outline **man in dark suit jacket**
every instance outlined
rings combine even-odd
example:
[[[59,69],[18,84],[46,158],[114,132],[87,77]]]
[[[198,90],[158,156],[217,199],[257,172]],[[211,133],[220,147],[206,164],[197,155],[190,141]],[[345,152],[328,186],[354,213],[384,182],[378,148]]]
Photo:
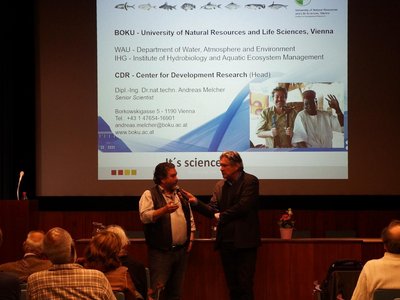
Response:
[[[216,242],[216,247],[220,252],[221,259],[230,294],[230,299],[235,300],[246,300],[254,299],[253,286],[256,262],[257,248],[260,244],[260,237],[258,213],[259,187],[259,179],[253,175],[244,172],[243,163],[239,153],[232,151],[227,151],[220,154],[220,170],[224,179],[216,183],[215,188],[210,203],[208,204],[203,203],[191,194],[185,191],[182,192],[192,205],[192,209],[197,211],[207,216],[218,220]]]
[[[14,274],[18,277],[21,282],[26,282],[29,275],[30,275],[36,272],[49,269],[53,265],[49,260],[44,258],[43,251],[43,246],[44,232],[38,230],[34,230],[29,232],[26,239],[23,244],[24,256],[22,259],[12,262],[5,263],[0,265],[0,271],[9,272]]]

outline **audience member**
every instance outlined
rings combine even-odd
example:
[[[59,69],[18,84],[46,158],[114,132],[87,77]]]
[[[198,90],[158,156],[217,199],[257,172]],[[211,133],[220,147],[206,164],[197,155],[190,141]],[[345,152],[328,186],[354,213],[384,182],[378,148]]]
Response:
[[[211,218],[215,217],[218,221],[217,228],[216,247],[219,251],[225,276],[228,286],[231,300],[249,300],[254,299],[253,287],[257,254],[257,249],[261,244],[258,213],[259,189],[259,181],[257,177],[248,173],[244,172],[243,162],[238,152],[234,151],[227,151],[220,154],[220,170],[224,179],[217,182],[215,186],[213,194],[209,204],[203,203],[191,194],[184,191],[182,191],[193,205],[193,209]]]
[[[137,292],[133,282],[128,272],[128,267],[122,266],[118,256],[121,250],[121,246],[122,244],[120,238],[115,233],[108,231],[100,231],[94,236],[92,238],[85,252],[85,258],[84,265],[86,268],[99,270],[105,274],[111,285],[113,291],[120,291],[124,292],[126,299],[143,299],[143,297]]]
[[[3,300],[19,300],[20,298],[21,293],[21,289],[18,277],[14,274],[0,271],[0,299]],[[0,229],[0,247],[1,247],[3,240],[3,236],[1,228]]]
[[[52,264],[49,260],[43,257],[43,246],[44,232],[42,231],[34,230],[29,232],[26,239],[23,244],[24,256],[22,259],[14,262],[10,262],[0,265],[0,271],[5,271],[10,272],[16,274],[21,282],[25,282],[30,274],[50,268]]]
[[[336,111],[337,118],[330,112],[327,111],[317,110],[316,101],[316,93],[312,90],[307,90],[302,93],[304,106],[304,109],[298,113],[295,121],[292,142],[295,147],[302,148],[332,148],[333,131],[339,132],[343,132],[344,116],[340,108],[338,99],[333,95],[328,95],[327,101],[330,107]]]
[[[146,270],[144,264],[134,259],[128,254],[128,250],[130,243],[125,231],[121,226],[117,225],[110,225],[106,227],[107,231],[113,232],[118,235],[121,241],[122,245],[121,250],[119,254],[119,260],[121,261],[122,265],[128,268],[128,271],[132,279],[137,291],[145,298],[147,297],[147,283]]]
[[[69,233],[66,230],[56,227],[49,230],[46,234],[43,243],[43,249],[44,253],[54,265],[50,269],[34,273],[28,277],[27,289],[29,300],[62,299],[75,299],[116,300],[110,284],[104,274],[97,270],[86,269],[76,263],[76,253],[74,243]]]
[[[379,259],[374,259],[367,261],[362,270],[359,277],[351,299],[354,300],[372,300],[374,291],[377,289],[400,289],[400,220],[393,220],[388,226],[383,229],[381,236],[384,246],[385,252],[383,257]]]
[[[187,267],[188,254],[191,249],[192,241],[194,237],[195,225],[191,209],[189,204],[185,199],[181,198],[177,185],[178,181],[177,172],[174,164],[165,162],[157,165],[154,172],[153,180],[156,185],[144,192],[141,197],[139,203],[140,218],[144,225],[145,238],[148,248],[149,265],[151,280],[151,290],[149,287],[149,296],[154,297],[159,291],[164,290],[162,292],[164,299],[175,300],[181,299],[184,275]]]
[[[273,90],[272,94],[274,101],[274,107],[269,107],[263,110],[260,115],[260,121],[257,132],[257,136],[261,138],[265,138],[265,146],[268,148],[291,148],[292,146],[291,140],[293,133],[293,128],[296,115],[296,110],[286,106],[287,96],[287,90],[283,87],[277,87]]]

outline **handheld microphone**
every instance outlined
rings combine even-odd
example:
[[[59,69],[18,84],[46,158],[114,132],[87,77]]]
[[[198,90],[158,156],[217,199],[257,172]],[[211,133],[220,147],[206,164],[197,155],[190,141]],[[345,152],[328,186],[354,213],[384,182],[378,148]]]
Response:
[[[176,191],[178,195],[179,198],[185,200],[187,202],[189,202],[189,199],[185,193],[186,192],[183,192],[179,186],[176,186]]]
[[[17,187],[17,200],[20,200],[19,194],[20,184],[22,180],[22,178],[24,175],[24,171],[20,171],[20,174]]]

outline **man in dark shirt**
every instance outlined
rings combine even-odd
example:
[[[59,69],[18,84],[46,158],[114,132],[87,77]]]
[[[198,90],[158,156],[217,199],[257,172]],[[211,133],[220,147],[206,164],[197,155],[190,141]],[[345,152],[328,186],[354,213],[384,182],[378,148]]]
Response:
[[[257,249],[260,245],[260,237],[258,213],[259,185],[259,180],[253,175],[244,172],[243,163],[239,154],[235,151],[227,151],[220,154],[220,170],[224,179],[217,182],[215,186],[211,200],[209,204],[203,203],[191,194],[185,191],[182,192],[192,205],[192,209],[197,211],[209,217],[214,218],[218,221],[216,240],[216,249],[220,250],[220,255],[229,290],[231,300],[249,300],[254,299],[253,286],[257,253]]]

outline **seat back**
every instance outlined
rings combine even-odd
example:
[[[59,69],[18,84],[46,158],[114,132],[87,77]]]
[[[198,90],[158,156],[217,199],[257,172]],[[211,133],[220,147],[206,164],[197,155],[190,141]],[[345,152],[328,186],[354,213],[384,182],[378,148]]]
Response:
[[[27,290],[25,289],[21,289],[21,293],[20,300],[28,300],[29,298],[27,292]]]
[[[327,230],[325,233],[325,237],[330,238],[349,238],[356,237],[356,231],[354,230],[348,229],[350,230]]]
[[[376,291],[375,289],[373,296],[373,300],[393,300],[400,299],[400,289],[377,289]]]
[[[21,283],[20,285],[21,289],[20,300],[28,300],[27,287],[27,283]]]
[[[148,267],[145,267],[146,277],[147,289],[149,289],[151,287],[150,282],[150,271]],[[142,296],[146,299],[148,299],[148,295],[146,291],[146,295],[144,295]]]
[[[346,300],[351,298],[353,292],[357,283],[359,275],[361,271],[363,266],[361,262],[353,260],[338,260],[333,263],[329,268],[325,279],[321,285],[321,300],[336,300],[339,295]]]
[[[114,294],[117,300],[125,300],[125,294],[121,291],[114,291]]]

